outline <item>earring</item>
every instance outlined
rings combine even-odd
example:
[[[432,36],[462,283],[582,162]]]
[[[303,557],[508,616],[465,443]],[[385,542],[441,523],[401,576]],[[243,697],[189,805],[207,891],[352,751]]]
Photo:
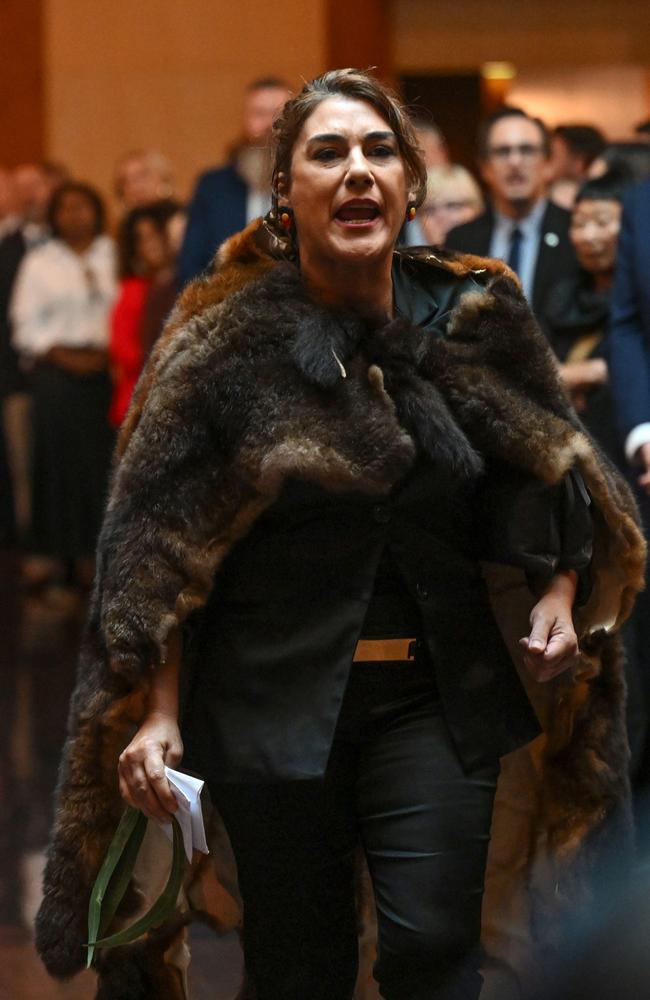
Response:
[[[417,210],[415,205],[410,205],[407,210],[407,218],[410,223],[415,219]]]
[[[288,230],[292,229],[293,224],[293,220],[292,215],[289,210],[285,209],[280,213],[280,222],[283,227]]]

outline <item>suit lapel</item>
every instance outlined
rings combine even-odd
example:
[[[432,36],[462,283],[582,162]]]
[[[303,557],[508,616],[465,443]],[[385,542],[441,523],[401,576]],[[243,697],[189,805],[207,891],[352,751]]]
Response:
[[[493,212],[489,209],[475,221],[476,230],[476,248],[474,252],[480,256],[489,256],[494,222]]]
[[[534,312],[539,312],[545,300],[548,285],[558,278],[558,266],[563,255],[561,245],[565,237],[561,228],[557,226],[554,216],[553,205],[549,203],[543,216],[540,237],[540,242],[533,284],[533,298],[532,307]]]

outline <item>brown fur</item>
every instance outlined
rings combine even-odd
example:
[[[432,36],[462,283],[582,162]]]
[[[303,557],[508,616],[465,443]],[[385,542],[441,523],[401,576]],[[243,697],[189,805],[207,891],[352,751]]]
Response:
[[[537,816],[542,818],[547,855],[562,871],[577,870],[597,853],[602,820],[622,810],[626,792],[620,663],[615,642],[597,631],[624,620],[642,580],[645,550],[629,491],[594,448],[569,407],[549,351],[505,266],[456,254],[415,252],[414,261],[472,281],[475,289],[461,296],[450,322],[447,337],[429,342],[399,324],[369,330],[354,317],[335,317],[309,302],[291,265],[280,264],[261,247],[255,224],[222,247],[214,274],[187,287],[140,382],[119,443],[110,499],[98,552],[98,572],[58,790],[59,807],[45,875],[45,896],[37,924],[39,950],[53,974],[69,975],[82,965],[88,892],[120,813],[115,760],[141,717],[150,669],[164,658],[167,634],[207,599],[219,562],[278,494],[286,476],[298,474],[331,490],[387,491],[414,461],[414,438],[443,448],[455,434],[452,459],[471,474],[478,453],[504,458],[552,484],[577,464],[593,496],[596,521],[593,593],[578,620],[587,653],[579,679],[551,684],[537,708],[547,733],[531,752],[540,780]],[[512,611],[517,593],[530,608],[530,595],[520,582],[505,589],[501,622],[517,663],[521,622]],[[528,879],[539,858],[539,837],[532,826],[524,849]],[[331,354],[335,347],[349,374],[343,381]],[[430,435],[431,426],[451,431]]]

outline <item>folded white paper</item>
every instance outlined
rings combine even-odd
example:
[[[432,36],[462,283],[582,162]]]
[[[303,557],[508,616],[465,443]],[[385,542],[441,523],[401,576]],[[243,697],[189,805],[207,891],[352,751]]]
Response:
[[[200,794],[204,784],[202,780],[166,767],[165,773],[178,806],[176,816],[182,831],[185,851],[188,861],[192,861],[193,850],[195,849],[205,854],[209,853],[206,838],[201,807]],[[172,823],[162,825],[170,841],[173,837]]]

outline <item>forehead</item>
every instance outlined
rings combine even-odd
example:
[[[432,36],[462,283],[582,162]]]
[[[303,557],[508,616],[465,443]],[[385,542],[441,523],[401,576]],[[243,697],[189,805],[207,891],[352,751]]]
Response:
[[[59,210],[63,208],[70,208],[87,207],[92,208],[93,204],[89,196],[81,191],[72,190],[61,193],[58,206]]]
[[[475,193],[475,188],[470,178],[463,175],[460,176],[448,177],[442,180],[435,194],[435,198],[474,195]]]
[[[538,126],[528,119],[518,116],[509,116],[496,121],[490,130],[489,141],[491,146],[511,144],[538,144],[542,142],[542,135]]]
[[[578,201],[574,209],[574,215],[587,216],[617,216],[622,214],[622,205],[617,199],[586,199]]]
[[[135,230],[140,234],[144,233],[148,234],[152,232],[158,232],[158,227],[152,218],[145,216],[138,219],[135,223]]]
[[[248,110],[276,109],[282,106],[288,98],[289,94],[284,88],[276,87],[262,87],[249,92],[246,96],[246,106]]]
[[[320,102],[304,123],[298,141],[306,141],[319,134],[337,134],[347,138],[361,136],[373,131],[392,132],[390,126],[374,107],[365,101],[343,97],[330,97]]]

